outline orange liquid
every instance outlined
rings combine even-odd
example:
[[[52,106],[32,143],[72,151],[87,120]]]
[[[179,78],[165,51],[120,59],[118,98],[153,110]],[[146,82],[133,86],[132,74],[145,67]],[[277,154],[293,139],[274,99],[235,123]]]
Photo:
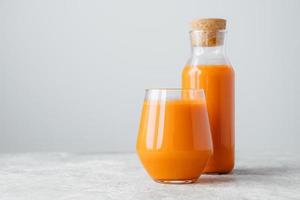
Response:
[[[195,101],[191,100],[170,100],[165,102],[155,101],[146,101],[144,102],[138,137],[137,144],[137,151],[141,161],[147,171],[152,178],[156,180],[190,180],[197,179],[202,172],[211,154],[212,146],[207,112],[205,103],[199,100]]]
[[[183,71],[182,76],[182,88],[203,88],[205,92],[208,112],[213,142],[213,154],[210,159],[206,168],[205,167],[205,172],[212,173],[228,173],[233,169],[234,165],[234,72],[232,66],[222,65],[213,65],[211,66],[203,65],[197,66],[186,66]]]

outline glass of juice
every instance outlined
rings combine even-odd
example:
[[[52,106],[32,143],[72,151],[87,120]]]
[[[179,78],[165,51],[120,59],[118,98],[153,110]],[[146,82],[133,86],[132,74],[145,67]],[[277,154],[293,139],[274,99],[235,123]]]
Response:
[[[192,183],[196,181],[203,171],[212,153],[213,148],[204,91],[201,89],[147,89],[146,92],[141,117],[139,130],[136,147],[137,152],[142,164],[150,176],[156,181],[162,183]]]

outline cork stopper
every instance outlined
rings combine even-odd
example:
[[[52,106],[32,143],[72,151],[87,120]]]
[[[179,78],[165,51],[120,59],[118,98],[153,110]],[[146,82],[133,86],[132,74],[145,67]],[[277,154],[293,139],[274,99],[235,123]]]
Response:
[[[224,32],[221,31],[226,29],[226,21],[225,19],[211,18],[206,18],[202,19],[192,20],[191,26],[192,32],[191,30],[192,38],[192,45],[197,46],[202,46],[209,47],[223,45],[224,41]]]
[[[222,30],[226,29],[226,21],[225,19],[211,18],[204,18],[202,19],[198,19],[194,20],[191,22],[191,26],[192,30],[209,30],[211,31]]]

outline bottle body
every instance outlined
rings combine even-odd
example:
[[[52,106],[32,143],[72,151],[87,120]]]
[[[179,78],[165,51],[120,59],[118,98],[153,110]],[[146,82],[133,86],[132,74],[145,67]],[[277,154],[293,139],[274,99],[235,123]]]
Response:
[[[203,65],[201,64],[194,66],[187,64],[182,73],[182,88],[203,88],[205,92],[208,112],[213,144],[213,153],[205,169],[205,173],[229,173],[234,167],[234,127],[234,71],[232,67],[226,64],[220,65]]]
[[[222,41],[220,42],[213,42],[212,45],[205,45],[207,33],[193,31],[191,32],[192,46],[192,55],[182,72],[182,88],[199,88],[204,89],[206,99],[213,144],[213,153],[209,160],[204,172],[209,173],[229,173],[234,167],[235,135],[234,112],[234,71],[229,61],[226,56],[224,48],[224,40],[225,32],[221,31],[214,33],[215,41]]]

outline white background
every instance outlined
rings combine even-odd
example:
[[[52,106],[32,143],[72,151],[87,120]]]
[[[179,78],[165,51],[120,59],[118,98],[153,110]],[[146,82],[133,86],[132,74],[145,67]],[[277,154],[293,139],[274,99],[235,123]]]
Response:
[[[64,151],[79,152],[127,152],[134,151],[141,108],[145,88],[154,87],[180,87],[180,73],[190,54],[189,31],[188,22],[197,17],[220,17],[228,19],[228,54],[236,72],[236,138],[237,152],[279,149],[283,151],[299,151],[300,129],[300,102],[299,79],[300,67],[299,63],[300,51],[300,1],[293,0],[217,1],[210,0],[202,1],[197,0],[193,1],[151,1],[129,0],[125,1],[73,0],[0,0],[0,152]]]

